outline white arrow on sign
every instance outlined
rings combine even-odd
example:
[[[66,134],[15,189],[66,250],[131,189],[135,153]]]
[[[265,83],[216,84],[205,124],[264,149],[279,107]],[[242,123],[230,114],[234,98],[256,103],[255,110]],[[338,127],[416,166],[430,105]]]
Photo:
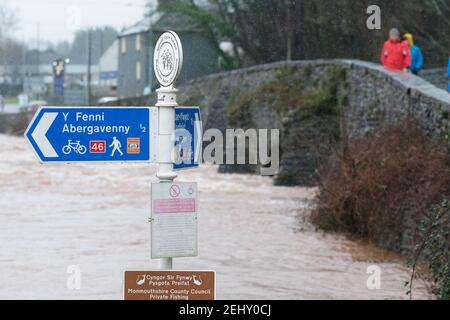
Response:
[[[57,158],[59,157],[57,153],[52,146],[46,136],[46,134],[54,121],[58,115],[58,113],[52,112],[48,112],[43,115],[35,129],[32,134],[32,137],[35,141],[38,147],[46,158]]]

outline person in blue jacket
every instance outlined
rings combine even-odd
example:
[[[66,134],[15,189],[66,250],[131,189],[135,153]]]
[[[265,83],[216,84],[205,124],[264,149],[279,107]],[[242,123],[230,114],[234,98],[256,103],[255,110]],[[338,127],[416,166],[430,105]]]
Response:
[[[424,58],[422,52],[420,48],[414,44],[414,39],[411,33],[405,33],[404,38],[407,42],[409,46],[411,51],[412,61],[411,65],[410,70],[412,73],[417,75],[422,69],[424,65]]]
[[[448,83],[448,90],[450,93],[450,58],[449,56],[448,65],[448,78],[449,82]]]

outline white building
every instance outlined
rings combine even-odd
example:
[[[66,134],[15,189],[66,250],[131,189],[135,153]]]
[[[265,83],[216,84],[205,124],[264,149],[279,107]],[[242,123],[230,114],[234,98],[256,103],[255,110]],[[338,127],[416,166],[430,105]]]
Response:
[[[104,87],[108,86],[109,87],[117,87],[118,80],[119,52],[119,42],[117,39],[105,52],[100,58],[98,67],[99,75],[99,86]]]

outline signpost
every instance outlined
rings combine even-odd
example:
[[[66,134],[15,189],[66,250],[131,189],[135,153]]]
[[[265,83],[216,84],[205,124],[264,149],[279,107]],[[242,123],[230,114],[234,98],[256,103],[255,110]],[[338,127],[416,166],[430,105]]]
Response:
[[[53,162],[71,163],[76,162],[150,162],[155,159],[156,145],[156,136],[154,132],[157,128],[156,118],[151,108],[91,108],[41,107],[36,114],[24,135],[30,143],[39,159],[42,163]]]
[[[198,204],[196,183],[174,183],[177,176],[176,170],[195,168],[199,166],[202,144],[202,134],[201,113],[199,107],[177,107],[177,90],[173,87],[181,72],[183,61],[183,52],[180,40],[176,33],[169,31],[160,37],[155,48],[154,59],[155,74],[162,87],[157,90],[157,107],[40,107],[24,134],[42,163],[113,162],[151,162],[160,164],[157,173],[158,183],[152,183],[151,198],[151,253],[152,259],[160,259],[160,270],[172,270],[172,258],[177,257],[197,257],[197,220]],[[175,300],[180,299],[206,300],[215,298],[215,273],[198,271],[126,271],[124,277],[125,299]]]
[[[64,91],[65,71],[66,63],[70,62],[67,60],[57,59],[59,60],[54,61],[52,67],[53,65],[53,78],[54,88],[53,93],[55,97],[62,98],[63,100],[64,95]]]
[[[159,150],[158,154],[159,170],[156,175],[160,182],[169,184],[178,176],[174,169],[174,160],[173,153],[174,149],[175,121],[175,108],[178,107],[177,98],[177,94],[178,90],[173,87],[181,72],[183,61],[183,52],[181,42],[177,34],[170,31],[163,34],[159,39],[155,47],[154,58],[154,70],[157,78],[162,87],[157,90],[157,103],[159,123],[159,141],[158,146]],[[160,269],[164,270],[168,270],[172,269],[172,257],[160,258]]]
[[[160,38],[156,44],[154,56],[154,64],[155,74],[162,87],[157,90],[158,96],[157,108],[159,129],[158,159],[159,169],[157,175],[159,183],[152,183],[151,198],[151,255],[153,259],[160,259],[160,268],[164,271],[155,271],[140,273],[125,272],[124,280],[125,292],[125,299],[166,300],[213,300],[215,296],[215,272],[179,271],[171,271],[174,257],[192,257],[197,256],[197,215],[198,208],[197,191],[197,184],[188,182],[178,183],[174,182],[177,176],[175,170],[193,168],[197,167],[200,159],[202,130],[200,109],[196,107],[178,107],[177,100],[177,90],[174,85],[181,72],[183,60],[183,52],[180,40],[175,32],[166,32]]]

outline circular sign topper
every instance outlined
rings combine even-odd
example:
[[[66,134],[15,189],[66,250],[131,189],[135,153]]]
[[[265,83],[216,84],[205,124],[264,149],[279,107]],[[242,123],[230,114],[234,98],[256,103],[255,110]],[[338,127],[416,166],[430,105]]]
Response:
[[[168,87],[174,84],[180,75],[183,63],[183,51],[180,39],[176,33],[172,31],[168,31],[161,35],[156,45],[154,55],[154,71],[158,81],[164,87]]]

